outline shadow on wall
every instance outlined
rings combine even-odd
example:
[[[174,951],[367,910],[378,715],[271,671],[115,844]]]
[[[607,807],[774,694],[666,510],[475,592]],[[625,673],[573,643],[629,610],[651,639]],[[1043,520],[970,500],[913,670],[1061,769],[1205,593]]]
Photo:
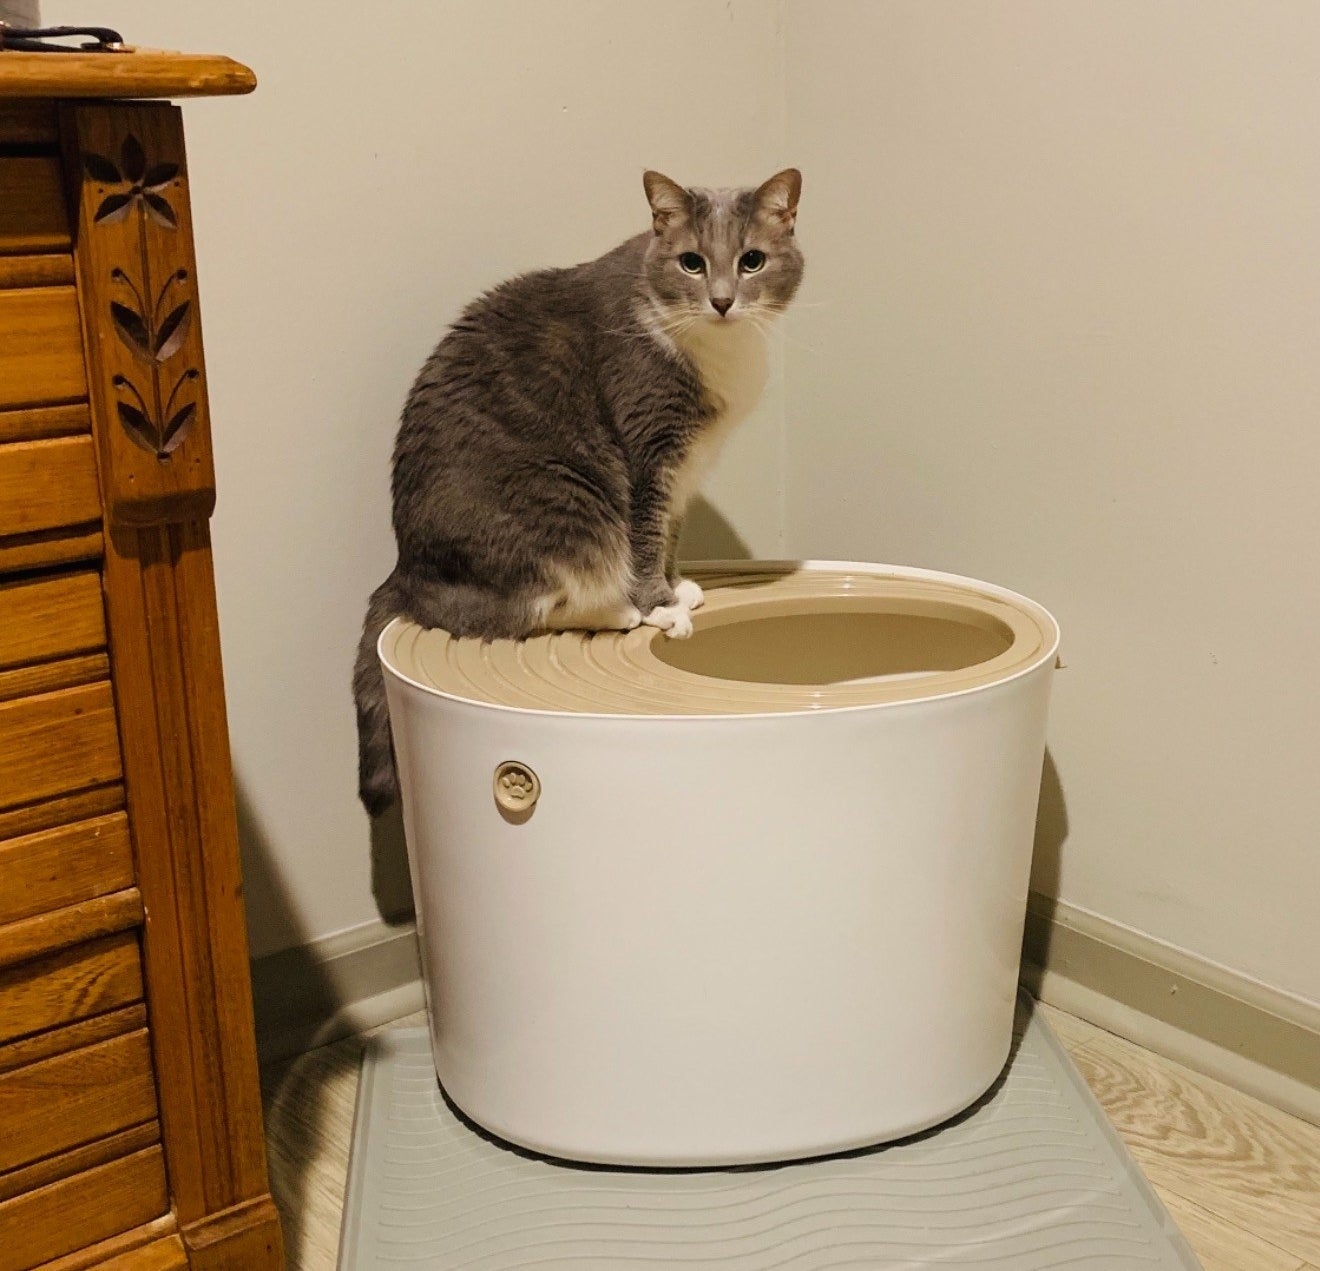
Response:
[[[724,515],[703,496],[698,495],[691,503],[684,525],[680,548],[680,557],[685,560],[743,560],[752,558],[751,549]]]
[[[333,1015],[339,1003],[325,969],[313,954],[290,899],[285,880],[273,864],[275,857],[268,834],[257,816],[237,771],[235,775],[236,810],[246,891],[263,897],[265,911],[278,922],[279,929],[295,933],[291,947],[253,960],[253,990],[258,1046],[263,1058],[282,1057],[296,1047],[297,1039],[285,1040],[305,1027],[310,1030]],[[278,1041],[278,1051],[273,1052],[273,1043]]]
[[[1024,938],[1022,972],[1023,983],[1035,997],[1039,995],[1042,969],[1049,965],[1050,940],[1058,899],[1062,852],[1069,830],[1067,810],[1060,776],[1052,754],[1047,747],[1043,766],[1035,835],[1030,905]]]
[[[384,814],[371,822],[370,845],[371,883],[373,898],[382,921],[391,925],[403,924],[413,920],[414,906],[401,811],[397,804]]]

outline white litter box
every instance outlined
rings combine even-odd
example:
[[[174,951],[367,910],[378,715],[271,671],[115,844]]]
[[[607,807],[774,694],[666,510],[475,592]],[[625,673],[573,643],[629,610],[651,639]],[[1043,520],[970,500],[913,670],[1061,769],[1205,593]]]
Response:
[[[735,563],[695,570],[708,595],[689,641],[670,641],[653,629],[593,635],[562,633],[484,644],[394,621],[379,640],[398,761],[436,1072],[448,1096],[473,1121],[512,1143],[569,1160],[643,1166],[729,1165],[801,1158],[895,1139],[935,1125],[968,1107],[991,1085],[1008,1057],[1057,625],[1039,604],[995,586],[946,574],[862,563]]]

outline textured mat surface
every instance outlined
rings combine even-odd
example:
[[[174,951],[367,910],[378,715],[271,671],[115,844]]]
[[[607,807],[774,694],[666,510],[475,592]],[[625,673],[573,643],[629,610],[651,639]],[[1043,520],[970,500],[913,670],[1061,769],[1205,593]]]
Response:
[[[538,1159],[493,1142],[455,1116],[438,1090],[425,1029],[401,1029],[380,1035],[364,1059],[345,1208],[339,1271],[470,1271],[626,1271],[637,1268],[725,1271],[824,1271],[828,1269],[975,1268],[979,1271],[1125,1271],[1199,1268],[1199,1264],[1143,1179],[1041,1016],[1022,1015],[1016,1050],[998,1086],[973,1109],[938,1130],[886,1147],[808,1163],[734,1170],[665,1173],[573,1167]]]

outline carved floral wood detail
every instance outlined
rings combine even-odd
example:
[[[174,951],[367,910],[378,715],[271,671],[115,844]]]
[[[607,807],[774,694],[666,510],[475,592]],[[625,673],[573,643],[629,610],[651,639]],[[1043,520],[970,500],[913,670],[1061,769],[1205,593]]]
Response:
[[[112,675],[137,884],[144,909],[143,967],[159,1109],[159,1136],[168,1167],[170,1237],[110,1261],[161,1261],[199,1271],[274,1271],[284,1267],[277,1214],[268,1194],[234,805],[208,526],[216,495],[182,115],[177,106],[159,102],[87,100],[60,104],[61,136],[77,210],[73,247],[87,371],[87,393],[105,516],[103,570]],[[12,1263],[0,1246],[0,1268]]]
[[[127,190],[120,190],[107,194],[98,207],[93,217],[96,222],[115,222],[127,216],[133,204],[140,201],[145,210],[162,224],[172,228],[177,227],[177,215],[160,192],[178,177],[178,165],[168,162],[149,165],[141,142],[131,133],[124,137],[120,151],[120,166],[100,154],[88,153],[83,156],[85,170],[95,181],[107,186],[128,186]]]
[[[201,373],[194,365],[163,371],[185,345],[195,303],[187,268],[174,269],[152,296],[147,274],[148,259],[143,250],[139,283],[119,264],[110,269],[111,294],[119,294],[108,302],[110,325],[122,343],[142,363],[149,378],[145,391],[134,378],[120,371],[111,376],[118,420],[133,442],[163,462],[185,441],[198,411],[198,399],[187,390],[200,382]],[[179,180],[179,164],[168,161],[152,163],[139,139],[131,131],[122,138],[117,162],[92,151],[83,153],[83,167],[88,177],[104,190],[91,217],[94,226],[118,224],[135,213],[170,231],[178,229],[178,215],[165,193]]]

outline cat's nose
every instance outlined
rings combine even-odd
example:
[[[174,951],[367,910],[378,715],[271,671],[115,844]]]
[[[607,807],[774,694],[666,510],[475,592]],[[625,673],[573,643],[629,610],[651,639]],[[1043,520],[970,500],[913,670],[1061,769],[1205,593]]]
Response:
[[[719,298],[711,297],[711,304],[721,316],[726,315],[733,303],[733,298]]]

